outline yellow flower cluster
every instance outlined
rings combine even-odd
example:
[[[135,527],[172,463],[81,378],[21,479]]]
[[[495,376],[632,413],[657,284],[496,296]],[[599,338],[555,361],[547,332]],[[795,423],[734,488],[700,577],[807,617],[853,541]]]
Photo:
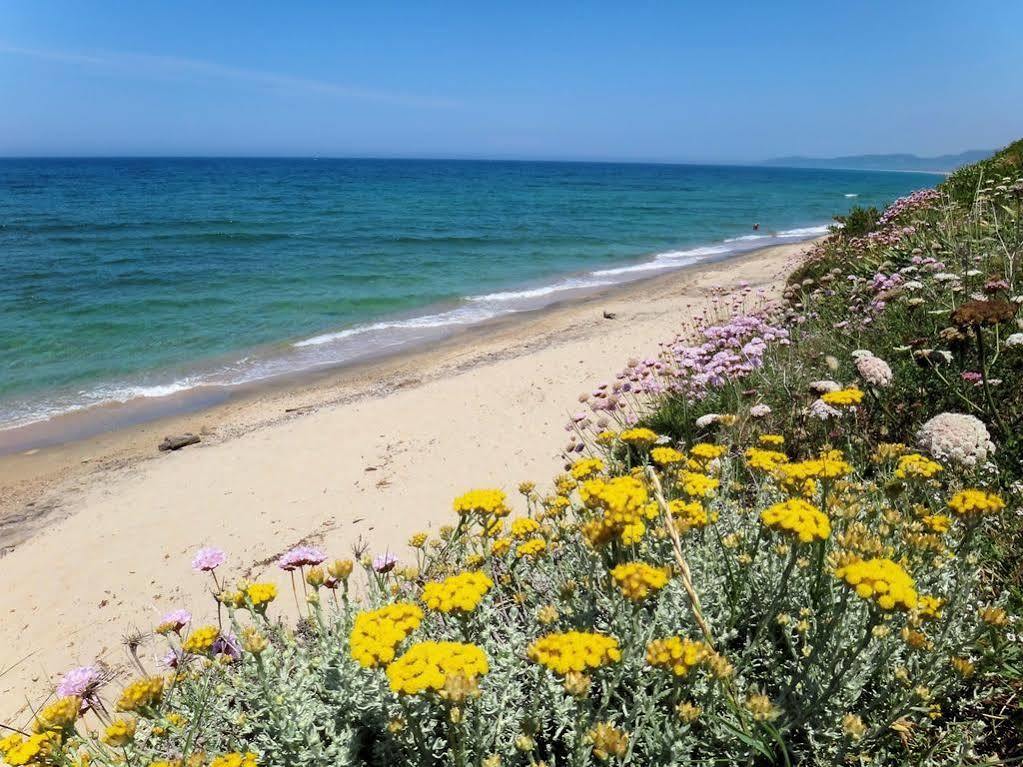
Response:
[[[686,459],[685,455],[675,448],[663,446],[659,446],[653,448],[650,452],[650,456],[652,461],[659,466],[664,467],[674,466],[683,463]]]
[[[573,478],[578,481],[583,481],[603,472],[605,468],[604,462],[598,458],[584,458],[575,462],[570,469],[570,473]]]
[[[592,745],[592,752],[601,762],[608,762],[613,758],[619,760],[624,758],[628,751],[629,735],[607,722],[600,722],[587,732],[587,739]]]
[[[976,517],[981,515],[998,513],[1005,508],[1005,501],[997,495],[983,490],[975,489],[965,489],[955,494],[948,503],[949,508],[956,514],[963,517]]]
[[[632,601],[642,601],[665,586],[670,578],[670,569],[662,567],[655,567],[642,562],[631,562],[616,566],[611,572],[611,576],[622,592],[624,596]]]
[[[873,599],[883,610],[901,609],[910,610],[917,606],[917,596],[914,580],[900,565],[890,559],[875,558],[867,560],[857,560],[836,569],[835,576],[853,588],[858,596],[864,599]]]
[[[471,681],[487,673],[489,669],[487,657],[481,648],[473,644],[450,642],[425,641],[414,645],[405,653],[387,667],[386,672],[392,691],[400,694],[413,695],[431,691],[441,692],[451,677],[460,677]]]
[[[43,733],[50,731],[64,732],[73,728],[81,710],[81,699],[77,696],[65,696],[47,705],[38,713],[33,726],[34,732]]]
[[[784,488],[790,492],[805,495],[812,495],[816,490],[816,480],[823,480],[827,481],[841,478],[851,473],[852,469],[851,465],[845,461],[840,451],[831,450],[823,454],[818,458],[795,462],[782,463],[775,468],[774,474]]]
[[[941,609],[945,603],[945,599],[929,595],[920,595],[918,599],[917,608],[920,617],[926,620],[936,620],[941,618]]]
[[[639,449],[644,449],[649,447],[657,441],[658,435],[653,431],[647,428],[640,427],[624,430],[618,436],[620,440],[626,444]]]
[[[540,530],[540,524],[536,520],[526,517],[522,517],[514,520],[511,524],[511,533],[513,538],[520,540],[526,539]]]
[[[117,710],[130,712],[155,707],[162,698],[164,690],[164,679],[159,676],[150,676],[136,680],[125,687],[117,704]]]
[[[646,660],[649,665],[669,670],[676,676],[681,677],[686,675],[690,669],[702,663],[708,657],[709,649],[706,643],[675,636],[670,638],[653,640],[647,644],[646,655]]]
[[[694,498],[705,498],[710,496],[716,491],[719,486],[719,480],[700,473],[684,471],[679,473],[679,485],[683,492],[687,495]]]
[[[570,672],[581,672],[591,669],[596,669],[620,661],[621,655],[618,640],[613,637],[593,632],[570,631],[565,633],[555,633],[546,635],[533,642],[526,652],[530,659],[561,675]]]
[[[824,393],[821,398],[825,403],[834,407],[850,407],[858,405],[863,401],[864,394],[861,390],[855,387],[849,387],[837,391]]]
[[[209,767],[257,767],[257,754],[249,752],[243,754],[238,752],[232,752],[215,757],[210,763]]]
[[[824,540],[829,537],[831,530],[830,520],[823,512],[805,500],[794,498],[789,500],[772,505],[761,513],[761,521],[767,527],[795,537],[801,542],[808,543],[818,540]]]
[[[103,737],[103,741],[109,745],[116,747],[123,747],[132,741],[135,736],[136,730],[136,722],[134,719],[116,718],[105,729]]]
[[[717,517],[716,511],[709,513],[699,501],[686,501],[677,499],[669,502],[668,507],[674,520],[679,533],[683,534],[692,529],[705,527],[712,522],[716,521]]]
[[[253,604],[253,608],[258,612],[264,611],[269,603],[273,601],[277,596],[277,588],[276,584],[269,582],[250,583],[246,588],[245,593],[249,600]]]
[[[364,667],[370,668],[390,663],[395,658],[395,647],[422,623],[423,611],[415,604],[398,602],[372,611],[358,613],[350,635],[350,650],[352,657]]]
[[[25,765],[38,765],[47,763],[58,741],[56,733],[47,732],[32,735],[26,738],[18,733],[14,733],[0,740],[0,755],[4,756],[4,761],[12,767],[21,767]]]
[[[547,542],[542,538],[533,538],[522,543],[516,549],[516,558],[539,558],[547,549]]]
[[[759,436],[758,440],[759,444],[769,447],[775,448],[780,447],[786,442],[784,436],[777,434],[764,434]]]
[[[725,446],[708,443],[697,443],[690,448],[689,453],[691,457],[702,464],[705,464],[713,460],[720,458],[728,450]]]
[[[913,453],[900,456],[894,475],[896,479],[930,479],[943,470],[942,466],[938,463],[917,453]]]
[[[451,576],[441,581],[429,582],[424,586],[422,600],[430,609],[445,613],[469,613],[477,608],[486,594],[494,584],[491,578],[481,571],[470,571]]]
[[[453,506],[455,511],[462,516],[466,516],[476,514],[484,516],[504,517],[511,513],[505,502],[506,498],[505,493],[497,489],[478,489],[470,491],[455,499]]]
[[[945,515],[925,515],[921,520],[928,530],[934,533],[943,534],[947,532],[951,527],[953,519]]]
[[[214,644],[220,635],[220,631],[218,627],[209,625],[194,629],[182,643],[182,650],[187,653],[199,655],[207,654],[212,648]]]
[[[748,466],[753,469],[769,473],[773,472],[777,467],[788,462],[789,458],[786,454],[774,450],[758,448],[748,448],[745,454]]]
[[[586,481],[579,490],[581,500],[588,509],[601,512],[601,517],[586,522],[581,529],[591,545],[598,546],[617,536],[624,544],[632,544],[641,539],[646,531],[645,520],[657,518],[657,510],[648,505],[648,493],[646,487],[635,477],[626,476],[610,479],[595,479]]]

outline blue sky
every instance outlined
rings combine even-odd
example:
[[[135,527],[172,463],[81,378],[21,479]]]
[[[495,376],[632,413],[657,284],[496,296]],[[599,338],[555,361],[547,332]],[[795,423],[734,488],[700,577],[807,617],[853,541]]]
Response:
[[[300,2],[149,2],[0,0],[0,155],[246,155],[460,157],[742,162],[789,154],[826,155],[902,151],[931,154],[997,147],[1023,135],[1023,2],[956,2],[629,2],[402,3]]]

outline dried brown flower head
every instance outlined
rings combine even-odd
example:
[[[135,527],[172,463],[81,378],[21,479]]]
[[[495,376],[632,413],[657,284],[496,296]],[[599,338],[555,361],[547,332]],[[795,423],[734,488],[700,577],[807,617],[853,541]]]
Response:
[[[970,327],[991,326],[1010,321],[1014,318],[1018,310],[1017,306],[1011,302],[1000,299],[991,299],[989,300],[973,300],[965,302],[952,312],[951,317],[952,323],[961,328]]]

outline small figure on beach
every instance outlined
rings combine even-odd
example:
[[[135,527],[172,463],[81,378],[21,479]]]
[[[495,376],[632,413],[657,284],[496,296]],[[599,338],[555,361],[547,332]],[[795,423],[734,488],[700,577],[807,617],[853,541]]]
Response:
[[[754,231],[758,231],[759,229],[759,224],[758,222],[753,224],[753,229]]]

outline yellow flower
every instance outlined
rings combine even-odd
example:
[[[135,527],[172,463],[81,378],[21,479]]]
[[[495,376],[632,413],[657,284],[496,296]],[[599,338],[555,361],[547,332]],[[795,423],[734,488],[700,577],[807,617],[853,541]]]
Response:
[[[395,656],[395,648],[414,630],[422,623],[423,611],[416,604],[398,602],[372,611],[362,612],[356,615],[350,638],[350,650],[352,657],[364,667],[369,668],[385,665],[391,662]]]
[[[421,549],[425,547],[428,537],[427,533],[423,532],[417,532],[410,537],[407,544],[412,548]]]
[[[131,742],[135,735],[136,731],[136,722],[134,719],[116,718],[106,727],[102,740],[109,745],[116,747],[122,747]]]
[[[431,691],[439,693],[444,690],[449,677],[462,676],[471,683],[489,671],[487,657],[481,648],[473,644],[427,641],[414,645],[403,655],[387,667],[386,672],[392,691],[401,694],[413,695]]]
[[[697,443],[690,448],[689,452],[691,457],[702,464],[705,464],[713,460],[720,458],[727,450],[725,446],[708,443]]]
[[[276,584],[268,582],[257,583],[249,584],[245,591],[246,595],[253,605],[255,611],[260,612],[264,611],[269,603],[273,601],[277,595],[277,588]]]
[[[4,739],[6,749],[3,753],[5,761],[12,767],[21,767],[25,765],[35,765],[45,763],[50,757],[57,743],[57,734],[53,732],[36,733],[23,740],[20,735],[15,740],[13,735]]]
[[[680,487],[684,493],[691,497],[698,498],[705,498],[711,496],[720,484],[718,480],[707,475],[694,472],[685,471],[680,473],[679,478]]]
[[[938,463],[917,453],[912,453],[900,456],[894,475],[896,479],[930,479],[942,471],[942,466]]]
[[[182,642],[182,650],[187,653],[195,654],[199,655],[206,654],[210,651],[220,635],[220,631],[216,626],[208,625],[193,630],[187,638]]]
[[[347,560],[334,560],[328,567],[328,574],[335,579],[343,581],[347,581],[353,570],[354,565],[352,561]]]
[[[674,448],[662,446],[658,446],[653,448],[650,453],[651,459],[657,465],[663,467],[668,467],[677,465],[683,463],[686,459],[683,453]]]
[[[209,767],[257,767],[257,757],[255,753],[249,752],[244,754],[237,752],[232,752],[214,758],[210,763]]]
[[[664,639],[653,640],[647,644],[646,653],[646,660],[649,665],[669,670],[676,676],[681,677],[687,675],[690,669],[700,664],[707,658],[709,649],[706,643],[675,636]]]
[[[512,541],[507,537],[502,537],[494,540],[490,550],[492,555],[499,557],[504,555],[510,550]]]
[[[33,726],[35,733],[43,733],[49,731],[65,732],[73,728],[81,710],[82,699],[77,696],[65,696],[44,707],[38,714]]]
[[[761,694],[752,694],[747,697],[745,702],[747,708],[752,714],[755,721],[770,721],[775,719],[781,714],[781,710],[776,707],[768,696]]]
[[[997,495],[980,489],[965,489],[955,494],[948,503],[949,508],[956,514],[963,517],[977,517],[987,514],[995,514],[1005,509],[1005,502]]]
[[[640,427],[624,430],[618,435],[619,439],[626,444],[639,449],[646,449],[655,443],[659,437],[655,432],[647,428]]]
[[[604,430],[596,436],[595,440],[599,445],[606,446],[614,442],[616,435],[614,431]]]
[[[943,598],[927,595],[920,595],[918,599],[917,609],[920,617],[926,620],[936,620],[941,618],[941,608],[945,602]]]
[[[587,738],[592,744],[592,751],[595,756],[602,761],[607,761],[614,757],[620,760],[627,754],[629,735],[609,724],[603,722],[595,725],[587,734]]]
[[[582,527],[583,533],[592,546],[602,545],[616,536],[624,543],[631,544],[641,539],[646,531],[645,520],[656,518],[657,510],[648,506],[648,492],[642,482],[635,477],[625,476],[611,479],[594,479],[584,482],[579,489],[580,497],[584,505],[591,511],[602,512],[598,518],[587,521]]]
[[[445,613],[459,612],[464,614],[471,612],[477,608],[486,594],[494,584],[491,578],[481,571],[470,571],[448,577],[442,581],[429,582],[424,586],[422,600],[430,609]]]
[[[270,644],[254,627],[248,626],[241,631],[241,643],[242,647],[245,651],[257,656],[263,653]]]
[[[495,517],[503,517],[509,514],[510,510],[505,503],[505,493],[497,489],[479,489],[470,491],[455,499],[454,504],[454,509],[459,515],[466,516],[475,514],[483,516],[491,515]]]
[[[766,527],[791,535],[804,543],[827,539],[831,531],[830,521],[826,515],[807,501],[800,499],[792,499],[772,505],[761,513],[761,520]]]
[[[596,669],[621,661],[621,654],[617,638],[591,632],[570,631],[565,633],[555,633],[546,635],[533,642],[526,652],[530,659],[563,676],[570,671],[583,672],[589,669]]]
[[[855,560],[835,570],[835,576],[854,589],[858,596],[868,600],[872,599],[884,610],[901,609],[910,610],[916,607],[918,599],[913,579],[901,566],[889,559],[874,558],[867,560]]]
[[[573,478],[578,481],[583,481],[603,472],[605,468],[604,462],[598,458],[584,458],[575,462],[570,469],[570,473]]]
[[[633,601],[642,601],[665,586],[670,578],[670,570],[662,567],[654,567],[642,562],[631,562],[616,566],[611,572],[612,577],[625,597]]]
[[[759,444],[769,447],[775,447],[773,448],[781,447],[785,442],[784,436],[776,434],[764,434],[759,436],[758,440]]]
[[[746,460],[750,468],[769,473],[773,472],[777,467],[789,461],[788,456],[781,452],[758,448],[748,448],[745,454]]]
[[[944,515],[927,515],[922,518],[923,524],[932,532],[940,534],[946,533],[950,528],[953,520],[949,517]]]
[[[852,741],[860,741],[866,733],[867,729],[861,717],[854,714],[848,713],[843,716],[842,723],[842,728],[844,732]]]
[[[850,407],[858,405],[862,402],[864,395],[862,391],[855,387],[849,387],[837,391],[824,393],[821,398],[825,403],[834,407]]]
[[[164,689],[164,680],[161,676],[142,677],[134,681],[125,687],[118,702],[116,707],[118,711],[125,711],[129,712],[138,711],[156,706],[162,698]]]
[[[539,558],[547,549],[547,542],[542,538],[533,538],[519,545],[516,549],[516,557],[520,559],[525,558]]]
[[[709,512],[699,501],[686,501],[678,499],[669,502],[668,507],[675,522],[679,533],[683,534],[692,529],[705,527],[709,524],[717,520],[717,512]]]
[[[1004,609],[994,606],[985,606],[979,610],[979,616],[984,623],[994,627],[1003,627],[1009,624],[1009,618],[1007,613]]]
[[[535,520],[527,517],[515,519],[511,524],[511,531],[512,537],[518,540],[522,540],[529,537],[540,530],[540,524]]]

